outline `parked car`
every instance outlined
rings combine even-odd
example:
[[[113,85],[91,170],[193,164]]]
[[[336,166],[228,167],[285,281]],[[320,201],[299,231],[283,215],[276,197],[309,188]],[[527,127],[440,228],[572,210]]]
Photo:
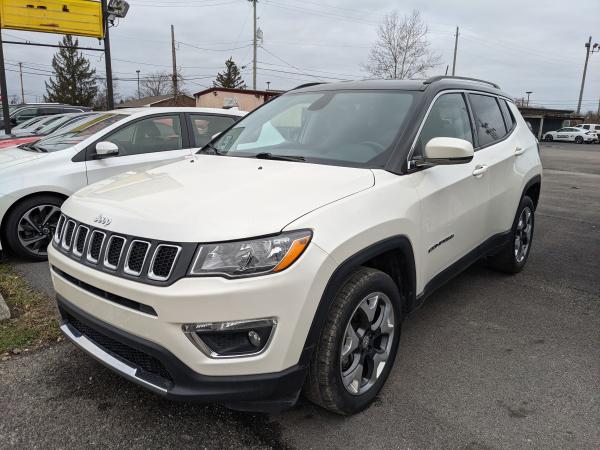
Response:
[[[56,104],[44,104],[42,105],[24,105],[13,110],[10,114],[12,125],[17,125],[30,119],[35,117],[65,113],[80,112],[90,111],[92,109],[88,107],[75,106]],[[5,130],[4,121],[0,116],[0,130]]]
[[[581,124],[576,126],[576,128],[580,128],[585,130],[590,131],[596,134],[596,141],[594,142],[598,143],[600,136],[600,124],[592,124],[586,123],[588,124]]]
[[[191,159],[147,170],[133,170],[82,189],[65,201],[48,257],[65,336],[95,358],[132,381],[169,398],[221,401],[235,408],[263,410],[294,405],[302,388],[311,401],[338,414],[353,414],[369,405],[387,380],[398,349],[402,319],[438,287],[475,261],[486,257],[488,265],[510,274],[523,270],[531,249],[542,171],[536,139],[508,95],[490,83],[450,77],[438,77],[425,81],[368,81],[310,85],[287,92],[262,106],[222,133]]]
[[[65,132],[52,134],[35,142],[0,150],[0,234],[3,246],[9,245],[18,256],[35,260],[46,259],[46,249],[58,219],[60,206],[67,196],[84,186],[122,172],[135,170],[147,165],[156,165],[190,156],[193,148],[200,148],[216,133],[225,129],[245,114],[245,112],[206,108],[147,108],[143,109],[122,109],[97,115]]]
[[[594,142],[597,138],[596,134],[592,132],[580,128],[572,127],[566,127],[560,129],[556,131],[552,131],[546,132],[543,136],[543,140],[548,142],[555,141],[565,141],[574,142],[578,144],[586,143],[590,143]]]
[[[0,136],[0,149],[37,141],[43,137],[53,133],[65,131],[72,125],[76,126],[78,122],[95,116],[99,116],[101,113],[86,112],[88,113],[77,113],[59,114],[51,116],[43,116],[43,120],[38,121],[28,127],[20,129],[9,135]]]

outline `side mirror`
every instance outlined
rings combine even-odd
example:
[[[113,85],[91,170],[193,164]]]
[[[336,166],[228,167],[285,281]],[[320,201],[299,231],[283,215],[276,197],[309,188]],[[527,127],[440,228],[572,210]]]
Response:
[[[102,158],[110,156],[118,155],[119,149],[117,145],[111,142],[106,141],[102,141],[97,143],[95,147],[97,157]]]
[[[11,118],[10,121],[12,125],[17,125],[18,123],[16,118]]]
[[[425,146],[423,162],[428,165],[443,165],[462,164],[470,162],[474,155],[474,150],[472,144],[468,141],[462,139],[446,137],[437,137],[431,139]]]

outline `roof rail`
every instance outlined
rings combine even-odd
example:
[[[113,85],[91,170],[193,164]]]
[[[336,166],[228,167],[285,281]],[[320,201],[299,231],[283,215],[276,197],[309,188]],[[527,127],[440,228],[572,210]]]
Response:
[[[299,89],[313,86],[322,84],[326,84],[323,82],[312,82],[308,83],[305,83],[295,87],[289,90],[291,91]]]
[[[462,80],[467,81],[472,81],[487,84],[492,86],[497,89],[501,89],[498,84],[488,81],[474,78],[458,76],[441,75],[439,76],[434,76],[424,81],[424,84],[430,84],[441,80],[448,79]]]

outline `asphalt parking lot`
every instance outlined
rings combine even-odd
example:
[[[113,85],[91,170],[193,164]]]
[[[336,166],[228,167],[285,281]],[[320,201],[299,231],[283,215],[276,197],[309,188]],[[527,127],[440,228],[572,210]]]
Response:
[[[189,448],[453,448],[476,449],[503,448],[600,448],[600,145],[542,144],[541,151],[545,172],[532,252],[526,270],[513,278],[476,265],[441,289],[405,322],[399,353],[394,370],[373,406],[350,419],[335,416],[304,402],[292,410],[273,415],[232,412],[220,406],[168,402],[116,376],[67,343],[60,343],[30,355],[0,363],[0,447],[101,447],[144,448],[172,447]],[[14,263],[35,288],[52,293],[46,264]]]

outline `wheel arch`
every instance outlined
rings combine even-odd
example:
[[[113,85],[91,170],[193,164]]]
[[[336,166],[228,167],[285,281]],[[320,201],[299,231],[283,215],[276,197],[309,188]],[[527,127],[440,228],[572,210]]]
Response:
[[[541,175],[536,175],[530,179],[524,186],[519,204],[523,197],[527,195],[531,198],[534,204],[534,208],[537,209],[541,191]]]
[[[2,218],[0,222],[0,239],[4,245],[3,246],[7,244],[6,239],[6,229],[5,225],[8,218],[14,209],[22,202],[34,197],[46,195],[50,195],[61,198],[65,201],[68,197],[68,195],[56,191],[46,190],[45,191],[41,191],[30,193],[21,197],[20,197],[13,202],[6,211]]]
[[[350,273],[357,268],[363,266],[378,269],[390,275],[400,290],[402,302],[403,316],[416,307],[416,270],[414,254],[411,242],[405,235],[396,235],[373,244],[361,250],[348,258],[338,266],[329,279],[321,297],[306,339],[300,363],[308,364],[325,324],[328,313],[336,293]]]

